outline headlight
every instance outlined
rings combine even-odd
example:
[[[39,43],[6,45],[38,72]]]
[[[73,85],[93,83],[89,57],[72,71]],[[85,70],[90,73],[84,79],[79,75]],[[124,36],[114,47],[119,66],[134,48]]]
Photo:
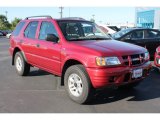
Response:
[[[156,48],[156,53],[158,53],[158,48]]]
[[[118,58],[116,57],[97,57],[96,59],[96,63],[98,66],[102,66],[113,65],[117,65],[121,64]]]
[[[157,50],[160,49],[160,47],[159,47],[157,48],[156,49],[156,53],[160,55],[160,52]]]
[[[147,52],[145,53],[144,54],[144,58],[145,60],[149,60],[150,57],[148,52]]]

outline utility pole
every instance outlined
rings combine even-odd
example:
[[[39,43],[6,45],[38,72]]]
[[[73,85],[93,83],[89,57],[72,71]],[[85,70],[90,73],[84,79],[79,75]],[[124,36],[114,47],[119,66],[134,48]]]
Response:
[[[95,15],[93,13],[92,18],[92,22],[95,22]]]
[[[8,11],[5,11],[6,19],[7,17]]]
[[[93,20],[95,20],[95,15],[93,13],[92,18],[93,16]]]
[[[60,12],[60,18],[64,17],[63,16],[63,11],[64,7],[60,6],[62,7],[59,7],[60,11],[59,14]]]

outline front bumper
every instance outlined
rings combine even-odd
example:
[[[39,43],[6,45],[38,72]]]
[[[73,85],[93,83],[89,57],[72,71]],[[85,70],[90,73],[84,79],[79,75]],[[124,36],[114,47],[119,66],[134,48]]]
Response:
[[[97,69],[99,68],[87,68],[87,71],[90,77],[92,84],[94,88],[100,88],[109,86],[114,85],[118,86],[120,85],[127,84],[140,80],[144,79],[145,77],[149,75],[149,72],[152,67],[151,63],[150,62],[150,61],[140,66],[134,67],[125,66],[121,67],[105,68]],[[134,79],[132,77],[132,73],[134,69],[139,69],[137,68],[141,68],[143,69],[143,73],[142,77]]]

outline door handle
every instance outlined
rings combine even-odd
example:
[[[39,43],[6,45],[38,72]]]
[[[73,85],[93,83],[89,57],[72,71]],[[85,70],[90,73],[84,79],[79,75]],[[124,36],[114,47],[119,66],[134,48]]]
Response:
[[[36,44],[36,47],[40,47],[40,44]]]

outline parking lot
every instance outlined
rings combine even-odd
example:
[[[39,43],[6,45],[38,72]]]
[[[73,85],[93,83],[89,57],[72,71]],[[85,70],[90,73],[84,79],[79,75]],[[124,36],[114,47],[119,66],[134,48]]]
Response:
[[[29,76],[23,77],[18,76],[15,71],[14,67],[11,66],[11,58],[8,51],[9,44],[9,40],[1,36],[0,41],[0,112],[11,113],[11,112],[18,113],[76,113],[134,113],[149,113],[155,112],[160,113],[160,74],[156,68],[153,68],[149,77],[143,81],[140,85],[135,88],[131,90],[105,90],[96,94],[93,100],[90,104],[84,105],[80,105],[70,100],[65,92],[64,88],[59,86],[59,81],[58,83],[59,78],[49,73],[43,71],[36,68],[32,68]]]

